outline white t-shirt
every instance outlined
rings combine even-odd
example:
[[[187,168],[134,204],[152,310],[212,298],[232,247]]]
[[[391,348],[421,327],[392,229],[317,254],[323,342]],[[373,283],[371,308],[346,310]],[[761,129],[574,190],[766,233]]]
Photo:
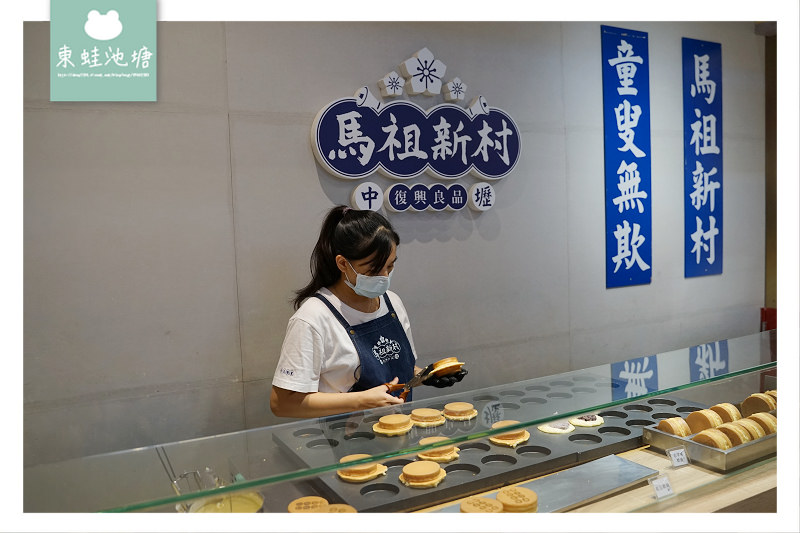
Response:
[[[316,297],[308,297],[289,320],[276,371],[272,383],[276,387],[303,393],[320,392],[347,392],[357,380],[356,371],[359,367],[359,357],[349,334],[327,306]],[[323,288],[319,291],[342,315],[349,324],[354,326],[376,319],[388,313],[388,308],[383,298],[380,298],[380,308],[374,313],[363,313],[346,305],[327,289]],[[403,303],[395,293],[387,291],[389,297],[416,356],[409,320]]]

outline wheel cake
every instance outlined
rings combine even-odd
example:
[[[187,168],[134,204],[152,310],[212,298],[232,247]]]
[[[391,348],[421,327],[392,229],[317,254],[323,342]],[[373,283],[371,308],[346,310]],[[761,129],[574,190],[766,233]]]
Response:
[[[347,504],[339,503],[335,503],[318,507],[311,511],[317,513],[357,513],[357,510],[352,506]]]
[[[444,424],[446,420],[440,411],[436,409],[424,408],[418,408],[413,410],[412,411],[410,417],[413,424],[420,427],[435,427]]]
[[[766,434],[763,428],[760,424],[753,420],[749,418],[744,418],[732,423],[739,425],[745,428],[750,434],[752,440],[756,440],[764,437]]]
[[[529,440],[530,436],[529,432],[523,428],[503,433],[497,434],[490,437],[489,440],[494,444],[501,446],[514,447]],[[492,425],[492,429],[496,429],[512,425],[519,424],[519,421],[513,420],[505,420],[497,422]]]
[[[671,417],[673,418],[662,419],[655,428],[662,432],[681,437],[685,437],[691,434],[690,428],[686,421],[680,417]]]
[[[714,428],[722,424],[723,422],[721,418],[717,413],[710,409],[702,409],[691,413],[685,418],[692,434],[698,433],[706,429]]]
[[[759,412],[767,412],[776,409],[777,405],[775,399],[770,395],[763,393],[754,393],[747,397],[742,403],[742,415],[746,417]]]
[[[289,503],[288,508],[288,512],[293,513],[302,513],[315,512],[319,507],[326,506],[330,503],[326,499],[316,496],[307,496],[298,498]]]
[[[413,428],[413,422],[409,415],[401,414],[389,414],[381,417],[378,422],[373,425],[373,432],[387,436],[394,436],[406,434]]]
[[[444,376],[456,373],[462,368],[465,363],[460,361],[455,357],[449,357],[436,362],[432,370],[429,375],[432,376]]]
[[[436,461],[414,461],[407,464],[403,467],[402,472],[399,477],[400,481],[407,486],[413,488],[428,488],[435,487],[445,478],[446,473]]]
[[[344,481],[355,483],[360,483],[372,480],[382,475],[386,475],[387,467],[381,464],[375,463],[367,463],[363,464],[353,465],[337,470],[337,475]],[[344,463],[367,458],[371,456],[368,454],[354,454],[343,457],[339,463]]]
[[[733,447],[749,442],[753,439],[749,431],[739,424],[731,423],[724,423],[716,428],[726,434],[726,435],[730,440]]]
[[[692,440],[701,444],[723,450],[731,448],[732,444],[730,440],[724,432],[715,428],[710,428],[701,431],[692,437]]]
[[[755,421],[761,426],[764,431],[766,435],[772,434],[777,432],[777,418],[773,415],[769,413],[763,412],[759,412],[751,415],[747,418]]]
[[[495,499],[477,496],[473,496],[462,501],[460,507],[460,512],[465,513],[498,513],[503,512],[503,504]]]
[[[584,415],[570,419],[569,423],[577,427],[593,427],[601,425],[605,422],[602,417],[598,415],[592,414],[587,414],[589,415]]]
[[[550,422],[550,423],[538,426],[538,430],[545,433],[554,434],[561,434],[568,433],[574,431],[575,427],[571,423],[567,421],[557,421],[555,422]]]
[[[418,453],[418,458],[422,460],[427,460],[441,463],[446,462],[450,462],[458,458],[459,449],[452,444],[423,451]],[[443,436],[434,436],[424,438],[419,441],[419,444],[424,446],[439,442],[448,440],[448,438]]]
[[[721,418],[723,423],[733,422],[742,418],[742,416],[738,409],[731,403],[721,403],[710,407],[710,409],[717,413]]]
[[[501,502],[505,512],[536,512],[538,507],[538,496],[535,491],[519,486],[511,486],[499,490],[496,496],[497,501]]]
[[[444,405],[443,415],[445,418],[456,421],[466,421],[476,417],[477,415],[477,411],[471,403],[465,402],[452,402]]]

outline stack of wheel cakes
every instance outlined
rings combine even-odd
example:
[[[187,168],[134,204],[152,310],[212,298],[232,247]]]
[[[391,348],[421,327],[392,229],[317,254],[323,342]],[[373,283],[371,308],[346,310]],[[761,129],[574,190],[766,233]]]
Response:
[[[700,444],[723,450],[727,450],[756,440],[777,432],[777,417],[770,412],[777,410],[777,394],[775,390],[752,394],[741,403],[741,410],[731,403],[722,403],[690,413],[686,418],[676,417],[661,420],[655,429],[680,437],[688,437]]]

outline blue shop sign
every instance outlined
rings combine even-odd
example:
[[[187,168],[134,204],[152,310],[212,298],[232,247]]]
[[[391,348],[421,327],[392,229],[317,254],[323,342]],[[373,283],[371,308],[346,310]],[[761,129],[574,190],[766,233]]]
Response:
[[[482,179],[499,179],[509,174],[517,163],[520,152],[520,136],[518,128],[510,116],[500,109],[480,106],[481,99],[475,107],[478,112],[449,103],[440,104],[427,111],[409,101],[398,101],[372,107],[360,103],[357,98],[343,98],[330,104],[319,113],[313,125],[313,149],[318,162],[331,174],[344,179],[360,179],[378,171],[391,178],[406,179],[416,177],[426,171],[437,178],[450,180],[459,178],[471,172]]]

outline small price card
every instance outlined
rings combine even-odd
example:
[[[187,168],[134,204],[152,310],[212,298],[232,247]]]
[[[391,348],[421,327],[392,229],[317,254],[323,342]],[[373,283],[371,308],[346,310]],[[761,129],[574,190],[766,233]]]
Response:
[[[672,468],[677,468],[685,466],[689,464],[688,454],[684,446],[679,446],[666,450],[667,455],[670,459],[672,463]]]
[[[664,474],[647,479],[655,493],[655,499],[660,500],[670,497],[674,495],[668,476]]]

